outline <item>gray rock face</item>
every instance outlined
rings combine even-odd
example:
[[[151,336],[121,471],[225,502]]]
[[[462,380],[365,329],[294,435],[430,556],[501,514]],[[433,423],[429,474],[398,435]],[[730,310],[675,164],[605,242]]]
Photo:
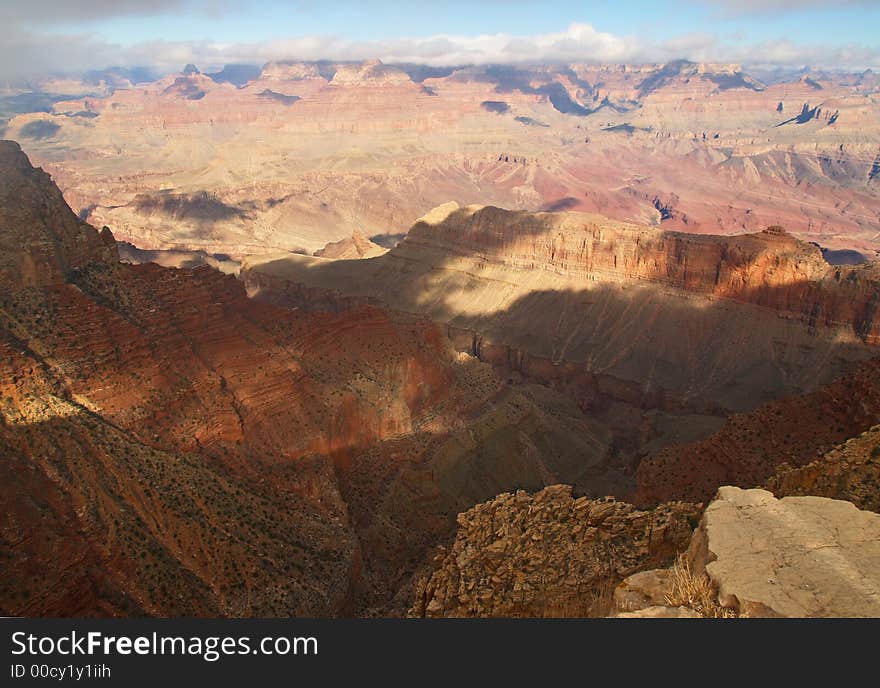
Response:
[[[749,616],[800,617],[880,617],[880,515],[856,508],[853,503],[814,496],[776,498],[766,490],[722,487],[705,512],[692,540],[688,555],[696,570],[704,569],[718,589],[719,603]]]

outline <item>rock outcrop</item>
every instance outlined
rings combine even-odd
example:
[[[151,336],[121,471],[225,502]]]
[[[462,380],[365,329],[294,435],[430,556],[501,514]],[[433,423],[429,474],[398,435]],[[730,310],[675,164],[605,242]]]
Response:
[[[747,616],[796,617],[880,617],[880,514],[860,510],[848,502],[813,496],[776,498],[770,493],[759,489],[746,490],[723,486],[704,513],[688,552],[696,570],[705,570],[718,591],[719,603]]]
[[[451,547],[435,556],[435,571],[417,586],[414,606],[409,613],[414,616],[447,617],[491,616],[496,617],[593,616],[607,614],[613,587],[624,577],[636,571],[668,563],[687,546],[698,510],[695,504],[669,503],[649,511],[640,511],[625,503],[610,500],[573,499],[570,486],[556,485],[532,495],[522,492],[503,494],[489,502],[478,505],[458,517],[459,530]]]
[[[377,257],[384,254],[388,250],[375,243],[356,230],[350,238],[328,243],[325,247],[315,252],[315,256],[336,260],[347,260]]]
[[[75,270],[96,262],[107,264],[118,260],[113,234],[106,228],[100,233],[74,215],[48,174],[39,168],[33,168],[18,144],[12,141],[0,141],[0,273],[0,281],[6,290],[24,287],[41,287],[60,284]]]
[[[459,530],[450,548],[440,550],[416,587],[411,616],[555,616],[591,616],[609,614],[619,618],[782,617],[880,616],[880,514],[860,510],[849,502],[813,496],[777,498],[765,490],[722,487],[703,512],[701,504],[668,503],[652,511],[640,511],[626,503],[602,500],[572,499],[570,487],[559,484],[535,494],[504,494],[459,516]],[[659,562],[672,563],[671,568],[652,568]],[[698,526],[691,530],[695,516],[702,511]]]
[[[820,458],[800,467],[784,464],[779,466],[774,476],[764,486],[778,497],[798,495],[815,495],[852,502],[860,509],[880,513],[880,426],[875,426],[860,435],[853,437],[830,451]]]

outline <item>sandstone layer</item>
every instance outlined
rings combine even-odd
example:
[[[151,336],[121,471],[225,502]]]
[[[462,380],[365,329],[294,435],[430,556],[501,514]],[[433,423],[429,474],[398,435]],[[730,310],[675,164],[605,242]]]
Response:
[[[0,423],[3,575],[0,609],[8,615],[103,615],[268,616],[400,613],[410,602],[410,578],[432,547],[452,535],[456,514],[504,490],[577,480],[608,452],[608,433],[567,399],[540,387],[511,387],[484,364],[455,352],[441,330],[426,320],[364,305],[338,314],[298,312],[249,299],[240,281],[207,266],[186,270],[114,262],[112,238],[76,220],[47,176],[31,169],[18,147],[7,145],[0,150],[4,180],[23,190],[21,199],[5,197],[0,213],[4,245],[19,246],[9,234],[22,234],[46,256],[35,271],[20,261],[6,268],[0,293]]]
[[[858,509],[850,502],[810,496],[776,499],[766,490],[722,487],[704,513],[688,553],[698,570],[704,568],[718,591],[719,603],[748,616],[795,617],[880,617],[880,515]]]
[[[397,310],[425,314],[444,324],[459,348],[486,360],[544,381],[578,381],[581,405],[588,407],[597,387],[612,386],[640,404],[652,407],[745,410],[780,395],[801,392],[832,379],[873,354],[880,337],[880,267],[876,264],[844,267],[826,265],[819,250],[776,229],[739,237],[711,237],[667,232],[576,213],[535,214],[447,204],[416,223],[403,242],[382,257],[361,261],[330,261],[290,254],[247,259],[241,276],[255,296],[304,308],[339,308],[343,302],[384,303]]]
[[[315,250],[361,229],[367,236],[404,233],[413,218],[450,199],[533,211],[566,209],[596,212],[622,220],[699,233],[743,233],[780,223],[798,236],[835,249],[858,249],[873,258],[880,247],[876,220],[880,205],[878,83],[870,74],[810,74],[810,79],[766,84],[729,65],[700,65],[679,61],[663,65],[475,67],[441,70],[369,62],[362,64],[267,64],[260,75],[238,86],[189,69],[146,84],[111,76],[89,96],[52,101],[51,112],[27,112],[11,118],[6,134],[23,142],[29,154],[55,176],[75,210],[92,223],[109,225],[120,238],[146,249],[202,250],[236,257],[273,250]]]

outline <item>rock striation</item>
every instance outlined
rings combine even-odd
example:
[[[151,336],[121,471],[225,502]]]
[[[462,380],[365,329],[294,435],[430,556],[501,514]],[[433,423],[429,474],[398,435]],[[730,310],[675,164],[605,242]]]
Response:
[[[509,273],[536,272],[588,290],[602,284],[627,285],[653,285],[711,299],[727,299],[757,306],[798,319],[810,327],[843,327],[867,343],[880,344],[880,265],[830,266],[817,246],[796,239],[777,226],[758,233],[731,237],[687,234],[612,221],[605,217],[578,213],[530,213],[475,206],[459,208],[454,204],[442,206],[415,223],[402,243],[383,261],[362,269],[371,272],[380,265],[393,273],[381,284],[361,287],[362,293],[400,305],[403,297],[380,291],[403,286],[405,266],[410,273],[415,269],[465,269],[473,279],[492,268]],[[342,292],[348,292],[345,279],[340,281]],[[294,262],[290,265],[292,278],[296,277]],[[259,257],[250,264],[261,264]]]
[[[299,249],[310,253],[361,228],[367,235],[404,233],[414,218],[449,199],[532,211],[570,209],[597,213],[631,222],[696,233],[742,234],[777,224],[831,249],[853,249],[873,258],[879,249],[876,227],[880,198],[875,173],[879,124],[876,77],[839,74],[765,85],[733,65],[700,65],[682,61],[652,65],[572,65],[472,66],[453,70],[414,65],[385,65],[375,60],[362,63],[268,63],[257,78],[236,85],[189,70],[144,84],[107,73],[102,88],[47,83],[55,92],[89,94],[56,103],[51,112],[26,112],[11,118],[7,131],[56,178],[73,208],[94,224],[112,226],[118,237],[145,249],[201,250],[234,256]],[[239,213],[181,218],[169,212],[141,213],[137,199],[160,189],[189,194],[207,192]]]
[[[17,146],[0,148],[4,182],[22,190],[22,197],[4,197],[1,245],[15,247],[18,233],[46,250],[45,274],[17,263],[6,266],[0,291],[0,541],[4,572],[0,585],[0,612],[10,615],[309,616],[400,614],[409,606],[412,575],[431,548],[453,535],[456,514],[505,490],[574,480],[600,462],[610,443],[606,433],[566,398],[543,389],[513,388],[484,364],[455,352],[441,329],[425,319],[363,304],[337,313],[306,312],[249,299],[240,280],[205,265],[187,270],[112,261],[112,238],[78,222],[45,175],[29,167]]]
[[[27,287],[40,287],[61,284],[74,271],[95,262],[108,264],[118,260],[114,238],[109,229],[97,232],[89,225],[79,220],[72,212],[48,174],[39,168],[33,168],[18,144],[12,141],[0,141],[0,179],[4,180],[0,188],[0,282],[8,289]]]

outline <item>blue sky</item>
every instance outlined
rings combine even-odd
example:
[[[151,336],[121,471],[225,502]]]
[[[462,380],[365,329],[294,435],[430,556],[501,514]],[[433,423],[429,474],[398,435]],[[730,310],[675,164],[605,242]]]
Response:
[[[676,35],[700,32],[739,35],[756,42],[780,37],[839,45],[853,42],[876,43],[880,27],[880,3],[829,3],[792,2],[762,11],[748,10],[761,3],[716,2],[693,0],[572,2],[568,0],[547,0],[540,2],[517,0],[414,2],[392,0],[316,2],[312,1],[254,0],[239,3],[232,0],[197,1],[180,3],[152,16],[145,14],[111,18],[106,20],[66,21],[69,28],[96,31],[108,39],[126,44],[158,39],[177,41],[208,40],[231,42],[255,42],[301,35],[333,35],[354,40],[374,40],[443,34],[464,35],[504,33],[523,36],[561,31],[572,23],[588,23],[601,31],[659,39]]]
[[[678,58],[772,66],[812,66],[853,69],[880,68],[880,0],[668,0],[664,2],[605,0],[573,2],[562,0],[449,0],[442,2],[391,0],[292,0],[0,0],[0,26],[7,27],[0,48],[0,79],[36,72],[137,65],[172,71],[188,60],[208,69],[230,62],[260,63],[274,59],[363,59],[376,56],[389,61],[414,61],[445,65],[493,62],[661,62]]]

